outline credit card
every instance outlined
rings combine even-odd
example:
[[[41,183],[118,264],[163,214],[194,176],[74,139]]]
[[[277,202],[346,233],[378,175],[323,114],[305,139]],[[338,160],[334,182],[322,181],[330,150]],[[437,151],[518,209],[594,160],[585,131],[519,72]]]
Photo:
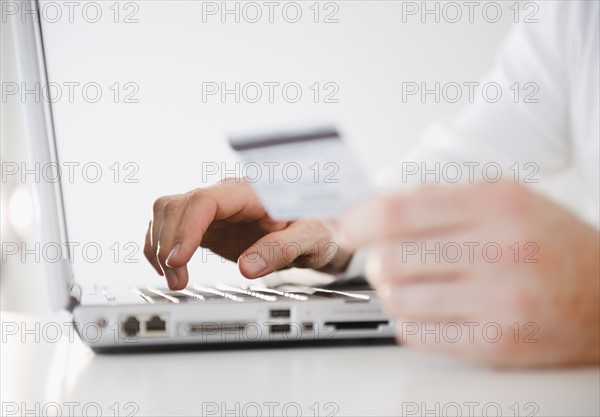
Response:
[[[272,219],[279,220],[293,220],[307,218],[331,219],[337,217],[350,207],[373,193],[374,189],[355,155],[334,127],[314,127],[304,129],[244,135],[233,135],[229,137],[229,144],[238,154],[244,166],[243,171]]]

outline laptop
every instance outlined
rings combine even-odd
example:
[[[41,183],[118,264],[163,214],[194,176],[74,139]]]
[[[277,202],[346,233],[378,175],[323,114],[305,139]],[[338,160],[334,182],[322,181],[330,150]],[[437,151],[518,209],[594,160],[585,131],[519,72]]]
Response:
[[[250,346],[316,345],[334,343],[389,343],[394,341],[393,321],[382,312],[376,294],[361,277],[339,281],[326,286],[289,284],[268,287],[248,281],[247,285],[237,286],[221,283],[195,282],[182,291],[171,291],[165,287],[137,287],[113,290],[99,283],[90,291],[83,291],[74,278],[69,259],[44,264],[45,281],[50,304],[55,309],[66,309],[71,312],[74,326],[82,341],[98,352],[112,352],[202,347],[219,348]],[[9,33],[15,42],[16,63],[22,82],[48,84],[41,21],[37,1],[29,0],[28,8],[38,12],[38,19],[8,18]],[[58,163],[51,104],[45,100],[29,100],[23,104],[27,147],[31,161],[42,165]],[[67,243],[67,224],[60,182],[41,181],[33,185],[36,199],[43,208],[39,233],[43,242]]]

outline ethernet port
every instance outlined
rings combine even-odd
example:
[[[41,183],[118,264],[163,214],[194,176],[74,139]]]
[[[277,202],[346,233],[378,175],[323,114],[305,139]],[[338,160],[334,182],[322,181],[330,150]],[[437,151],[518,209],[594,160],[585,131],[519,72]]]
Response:
[[[153,333],[157,332],[164,333],[166,330],[166,320],[163,320],[160,316],[156,315],[152,315],[145,323],[147,333]]]
[[[122,332],[127,336],[135,336],[139,333],[140,329],[140,321],[134,316],[128,316],[122,324]]]

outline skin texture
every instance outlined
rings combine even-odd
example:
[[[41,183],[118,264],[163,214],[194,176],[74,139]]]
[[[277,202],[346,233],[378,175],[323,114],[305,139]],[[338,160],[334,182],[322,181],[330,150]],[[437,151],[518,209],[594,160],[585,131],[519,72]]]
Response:
[[[184,289],[188,282],[187,263],[199,247],[205,247],[239,264],[240,271],[248,278],[256,278],[289,266],[307,267],[327,272],[343,271],[355,249],[372,247],[367,266],[367,277],[380,294],[383,307],[395,320],[397,337],[400,343],[417,349],[449,355],[485,365],[510,367],[597,364],[600,359],[600,239],[598,229],[583,223],[562,207],[522,186],[512,183],[456,185],[452,187],[425,186],[412,193],[375,197],[353,208],[340,219],[338,231],[322,221],[277,222],[270,219],[247,182],[236,179],[184,194],[162,197],[156,200],[146,237],[144,253],[159,274],[165,275],[172,290]]]
[[[422,350],[451,355],[492,366],[551,366],[598,363],[600,358],[600,275],[599,268],[600,240],[598,230],[582,222],[562,207],[522,186],[513,183],[485,184],[448,187],[425,187],[410,194],[379,197],[368,201],[348,212],[341,221],[341,239],[350,251],[370,244],[372,248],[367,265],[367,277],[380,293],[384,309],[396,319],[397,339],[403,344]],[[454,249],[444,253],[441,247],[453,248],[462,247],[462,257]],[[416,248],[434,249],[433,254],[422,249],[412,256]],[[482,249],[487,243],[489,249],[486,254]],[[359,227],[367,221],[369,228]],[[470,257],[468,245],[474,248]]]
[[[186,288],[189,278],[187,264],[199,247],[207,248],[225,258],[238,263],[241,273],[248,278],[258,278],[280,269],[291,267],[311,268],[325,272],[343,271],[351,254],[341,251],[332,228],[326,223],[316,220],[305,220],[290,222],[281,222],[270,219],[249,184],[244,179],[231,179],[207,188],[197,189],[185,194],[165,196],[157,199],[153,206],[153,218],[149,224],[145,239],[144,254],[158,273],[165,276],[170,289],[179,290]]]

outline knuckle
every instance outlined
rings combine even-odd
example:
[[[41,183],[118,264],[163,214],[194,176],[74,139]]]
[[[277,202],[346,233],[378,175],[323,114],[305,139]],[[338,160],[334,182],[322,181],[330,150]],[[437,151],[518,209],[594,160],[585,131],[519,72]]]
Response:
[[[206,190],[204,189],[195,189],[187,194],[187,200],[189,204],[195,204],[199,203],[205,199],[206,197]]]
[[[172,198],[167,201],[166,202],[163,207],[163,211],[165,215],[169,214],[173,214],[175,212],[179,211],[182,205],[179,199],[173,198]]]
[[[196,189],[187,194],[185,200],[185,204],[193,208],[203,206],[209,206],[211,205],[216,206],[217,202],[214,196],[210,191],[210,189]]]
[[[165,197],[160,197],[155,200],[154,199],[154,204],[152,204],[152,210],[157,211],[163,210],[162,209],[163,207],[167,201],[167,198]]]
[[[325,221],[321,220],[304,220],[303,225],[308,231],[312,236],[322,236],[326,238],[332,238],[332,229],[333,225],[328,225]]]
[[[278,262],[283,259],[286,259],[284,246],[288,243],[278,234],[274,234],[265,241],[260,244],[257,249],[259,253],[263,259],[270,263],[274,262]]]
[[[163,210],[164,206],[169,199],[170,198],[166,196],[162,196],[155,200],[155,201],[153,204],[153,211],[156,212]]]
[[[276,234],[270,237],[268,242],[265,242],[265,246],[271,247],[273,252],[275,256],[279,258],[284,256],[284,252],[287,250],[286,246],[289,242],[285,240],[279,235]]]

